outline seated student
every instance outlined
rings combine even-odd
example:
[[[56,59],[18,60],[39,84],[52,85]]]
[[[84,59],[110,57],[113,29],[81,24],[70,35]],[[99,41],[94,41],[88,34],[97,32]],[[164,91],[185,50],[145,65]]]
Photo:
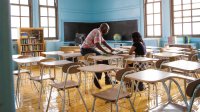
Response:
[[[130,50],[129,51],[129,55],[132,55],[134,51],[135,53],[135,57],[144,57],[146,54],[146,47],[141,35],[139,32],[135,32],[131,34],[133,35],[132,36],[133,44]],[[138,88],[140,91],[144,90],[145,87],[144,86],[142,82],[139,82],[139,84]],[[139,64],[142,64],[140,63],[137,65],[135,66],[137,70],[140,70],[138,71],[142,70],[142,69],[138,67],[143,67]],[[133,66],[131,63],[129,66]],[[137,81],[136,82],[137,84]]]
[[[85,55],[89,53],[95,53],[96,55],[100,55],[102,54],[95,49],[96,48],[107,54],[112,54],[113,50],[114,51],[106,42],[103,37],[103,35],[108,33],[109,29],[110,29],[108,24],[106,23],[102,23],[99,28],[96,28],[94,29],[89,33],[81,46],[81,54],[84,55]],[[111,83],[107,74],[105,74],[105,84],[111,84]],[[94,83],[97,88],[101,89],[101,87],[97,80],[96,79],[95,77],[94,79]],[[100,62],[96,62],[99,64],[108,64],[108,61],[102,61]],[[102,44],[110,50],[110,52],[108,52],[105,50],[104,49],[101,45]],[[100,73],[96,73],[97,78],[100,79],[101,79],[101,75],[103,74]]]

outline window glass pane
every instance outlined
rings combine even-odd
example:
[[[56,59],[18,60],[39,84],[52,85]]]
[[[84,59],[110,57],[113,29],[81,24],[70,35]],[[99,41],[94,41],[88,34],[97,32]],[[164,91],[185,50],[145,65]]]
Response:
[[[176,5],[180,5],[182,0],[173,0],[173,4]]]
[[[154,36],[161,36],[161,26],[159,25],[155,25],[154,28]]]
[[[193,17],[192,20],[195,21],[199,21],[200,23],[200,17]]]
[[[56,26],[55,22],[55,18],[49,18],[49,27],[55,27]]]
[[[42,5],[47,5],[47,0],[39,0],[39,4]]]
[[[46,17],[41,17],[40,19],[41,27],[48,27],[48,18]]]
[[[185,10],[187,11],[183,11],[183,16],[191,16],[191,10]]]
[[[149,4],[147,4],[147,6],[146,10],[147,14],[152,14],[153,12],[153,4],[151,3]]]
[[[48,28],[44,28],[43,32],[44,30],[44,37],[48,37]]]
[[[48,0],[48,6],[54,6],[54,0]]]
[[[200,3],[194,3],[196,4],[192,4],[192,7],[193,9],[200,8]],[[200,1],[199,0],[199,2],[200,2]]]
[[[193,23],[193,34],[195,35],[200,34],[200,30],[199,25],[200,27],[200,22],[196,23]]]
[[[29,17],[21,17],[21,27],[30,27],[30,24]]]
[[[55,8],[50,8],[48,9],[49,11],[49,16],[55,16]]]
[[[196,10],[192,10],[192,15],[195,16],[199,16],[200,14],[200,9]]]
[[[153,0],[147,0],[147,2],[153,2]]]
[[[43,7],[41,7],[40,10],[40,16],[47,16],[47,8]]]
[[[19,0],[10,0],[10,3],[17,4],[19,4]]]
[[[183,23],[183,35],[188,35],[192,33],[191,30],[191,23]]]
[[[56,29],[54,28],[49,28],[49,37],[56,37]]]
[[[147,35],[149,36],[153,36],[153,26],[147,26]]]
[[[191,0],[183,0],[183,4],[187,4],[191,3]]]
[[[191,4],[185,4],[187,5],[183,5],[183,10],[190,9],[191,9]]]
[[[174,17],[182,17],[182,11],[177,11],[179,12],[174,12]]]
[[[11,17],[11,27],[20,27],[20,18],[18,17]]]
[[[181,5],[176,5],[178,6],[174,6],[174,11],[181,10],[181,8],[182,10]]]
[[[174,21],[174,23],[178,23],[182,22],[182,18],[175,18]]]
[[[160,13],[160,3],[158,2],[156,3],[154,3],[154,13]]]
[[[19,37],[19,33],[18,28],[11,28],[11,35],[12,39],[18,39]]]
[[[183,17],[183,22],[191,22],[191,17],[185,17],[184,19]]]
[[[28,5],[29,0],[20,0],[20,4]]]
[[[174,24],[174,34],[177,35],[182,35],[182,24]]]
[[[29,7],[27,6],[21,6],[21,16],[29,16]]]
[[[154,24],[161,24],[160,18],[160,14],[154,14]]]
[[[198,0],[192,0],[192,3],[199,3],[200,1]]]
[[[19,6],[13,5],[11,5],[11,15],[14,16],[19,16],[20,15],[19,10],[20,12]]]
[[[153,15],[147,15],[147,25],[152,25],[153,23]]]

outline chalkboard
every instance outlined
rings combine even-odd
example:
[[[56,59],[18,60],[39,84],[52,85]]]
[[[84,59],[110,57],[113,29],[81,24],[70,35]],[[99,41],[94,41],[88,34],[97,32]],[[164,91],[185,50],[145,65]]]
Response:
[[[138,25],[137,20],[127,20],[123,21],[117,21],[105,22],[109,24],[110,28],[110,30],[108,34],[103,36],[105,40],[113,40],[113,35],[117,33],[121,35],[122,36],[122,40],[131,40],[130,36],[132,32],[138,31]],[[89,32],[95,28],[97,28],[99,27],[101,23],[90,23],[74,22],[64,22],[64,40],[65,42],[70,41],[74,41],[76,36],[76,33],[85,34],[85,35],[89,34]]]

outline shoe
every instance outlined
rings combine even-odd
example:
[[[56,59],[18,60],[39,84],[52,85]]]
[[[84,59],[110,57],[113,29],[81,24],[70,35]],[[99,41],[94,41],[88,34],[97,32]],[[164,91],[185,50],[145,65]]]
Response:
[[[95,85],[98,89],[102,89],[99,83],[95,77],[94,79],[94,83]]]
[[[112,83],[111,81],[105,81],[106,86],[107,85],[111,85]],[[118,82],[117,81],[113,81],[113,85],[114,84],[118,84]]]

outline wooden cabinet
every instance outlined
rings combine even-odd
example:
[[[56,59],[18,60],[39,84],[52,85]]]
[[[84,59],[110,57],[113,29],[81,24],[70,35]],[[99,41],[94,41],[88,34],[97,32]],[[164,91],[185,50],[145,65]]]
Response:
[[[43,33],[43,28],[20,28],[20,38],[18,40],[18,53],[22,55],[23,55],[40,56],[42,51],[43,53],[45,50],[45,45]]]

